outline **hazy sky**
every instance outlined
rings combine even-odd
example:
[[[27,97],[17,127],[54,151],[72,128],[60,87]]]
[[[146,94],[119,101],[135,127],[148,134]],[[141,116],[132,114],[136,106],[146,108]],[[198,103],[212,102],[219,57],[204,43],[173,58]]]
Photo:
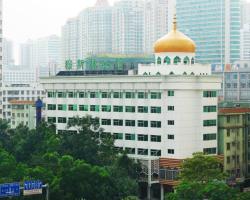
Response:
[[[86,7],[93,6],[97,0],[3,0],[3,33],[4,37],[11,39],[17,43],[24,42],[28,39],[34,39],[40,37],[46,36],[52,34],[60,34],[61,26],[65,23],[68,18],[77,16],[80,11]],[[109,0],[110,4],[117,0]]]

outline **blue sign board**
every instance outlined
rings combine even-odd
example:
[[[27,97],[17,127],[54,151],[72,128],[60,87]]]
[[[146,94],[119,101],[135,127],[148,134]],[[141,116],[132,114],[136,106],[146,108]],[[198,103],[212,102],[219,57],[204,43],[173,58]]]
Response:
[[[24,192],[23,190],[24,195],[42,194],[42,182],[40,181],[25,181],[24,184]]]
[[[19,196],[20,196],[20,184],[18,183],[9,183],[5,184],[0,184],[0,198],[6,197]]]

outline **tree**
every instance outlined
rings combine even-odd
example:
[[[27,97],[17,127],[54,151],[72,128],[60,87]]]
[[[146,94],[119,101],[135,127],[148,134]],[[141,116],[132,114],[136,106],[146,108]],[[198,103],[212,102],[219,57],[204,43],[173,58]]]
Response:
[[[192,158],[189,158],[185,160],[184,161],[181,168],[182,168],[180,176],[180,180],[182,181],[191,182],[196,182],[207,183],[214,180],[225,180],[226,176],[226,175],[223,171],[222,165],[221,163],[216,157],[204,155],[203,153],[195,153]]]

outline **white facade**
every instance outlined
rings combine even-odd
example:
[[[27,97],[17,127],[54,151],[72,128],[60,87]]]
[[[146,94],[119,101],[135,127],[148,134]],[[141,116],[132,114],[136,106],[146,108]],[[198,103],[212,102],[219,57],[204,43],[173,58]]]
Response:
[[[144,53],[152,53],[152,47],[155,41],[163,36],[167,32],[169,32],[172,24],[172,18],[174,10],[175,0],[146,0],[145,3],[143,24],[144,22],[143,29],[143,49]]]
[[[11,106],[10,101],[15,100],[22,100],[35,101],[39,98],[41,98],[41,100],[44,96],[44,92],[42,86],[37,84],[14,84],[12,85],[6,85],[2,87],[2,91],[3,101],[2,100],[3,112],[1,117],[0,115],[0,118],[5,119],[9,121],[11,120],[12,113],[11,112]]]
[[[7,68],[12,66],[14,65],[13,50],[13,43],[12,41],[5,38],[3,38],[3,68]]]
[[[248,24],[244,24],[243,28],[241,30],[241,37],[240,44],[241,42],[240,50],[241,60],[250,60],[250,23]]]
[[[246,0],[241,0],[241,27],[244,28],[242,27],[246,24],[250,24],[250,2],[249,2]]]
[[[145,2],[138,0],[123,0],[115,3],[112,12],[112,52],[115,54],[143,54],[143,14],[144,6]]]

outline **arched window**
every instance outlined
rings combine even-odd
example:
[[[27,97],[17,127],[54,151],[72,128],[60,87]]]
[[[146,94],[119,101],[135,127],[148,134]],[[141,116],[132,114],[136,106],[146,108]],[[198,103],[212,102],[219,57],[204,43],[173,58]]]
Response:
[[[142,74],[145,76],[149,75],[145,72]]]
[[[193,71],[191,74],[191,75],[195,75]]]
[[[191,64],[194,64],[195,62],[194,58],[191,59]]]
[[[174,75],[174,72],[170,72],[170,75]]]
[[[157,72],[156,75],[159,76],[161,75],[160,72]]]
[[[164,59],[164,64],[169,64],[167,65],[171,64],[171,60],[167,55]]]
[[[157,64],[161,64],[161,58],[159,56],[157,59]]]
[[[186,65],[190,63],[190,59],[186,56],[184,59],[184,64]]]
[[[187,75],[186,71],[185,73],[184,71],[183,75]]]
[[[177,56],[174,58],[174,64],[177,64],[181,62],[181,58]]]

